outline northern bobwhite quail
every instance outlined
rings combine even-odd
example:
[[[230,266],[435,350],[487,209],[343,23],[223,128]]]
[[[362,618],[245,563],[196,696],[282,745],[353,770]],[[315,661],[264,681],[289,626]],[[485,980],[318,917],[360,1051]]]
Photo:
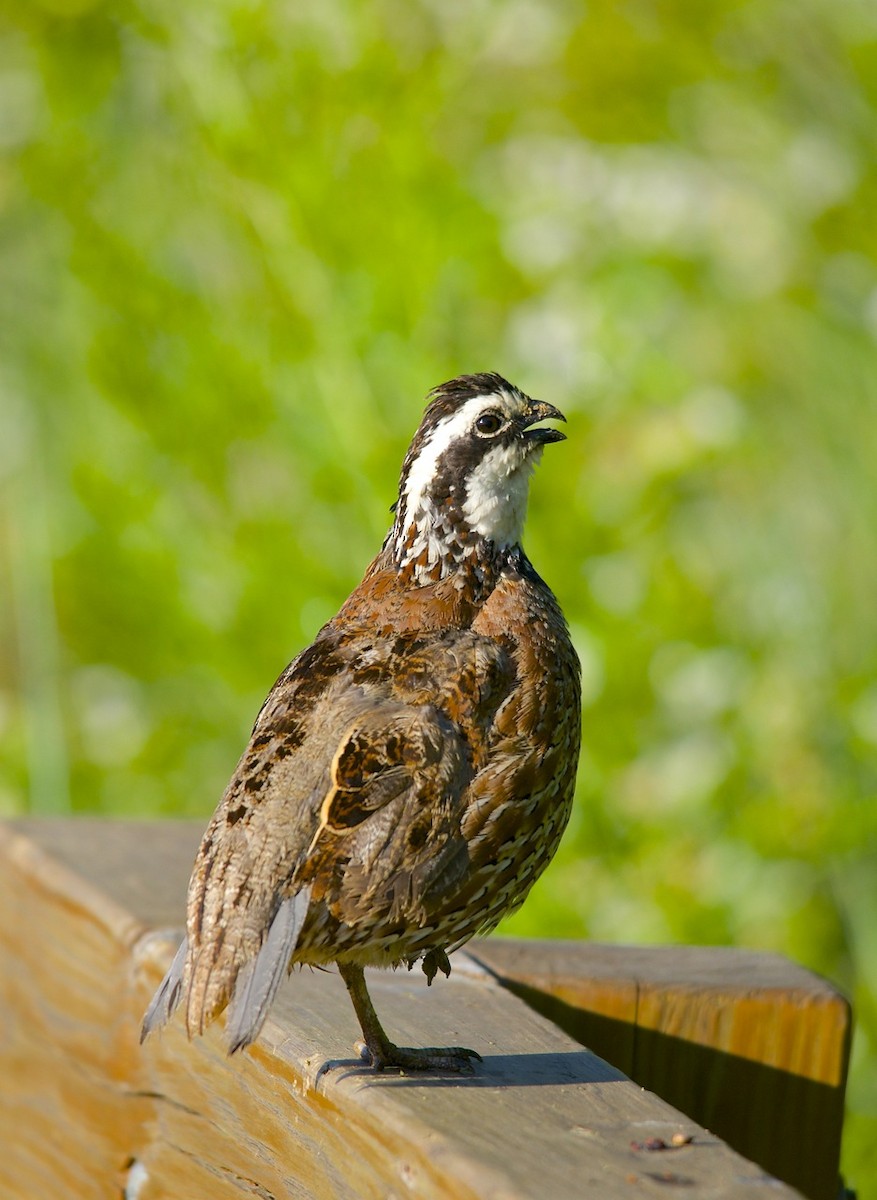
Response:
[[[479,1055],[462,1047],[415,1049],[393,1046],[382,1029],[366,988],[363,967],[421,963],[428,979],[450,971],[447,954],[518,907],[555,852],[570,813],[580,741],[580,671],[561,609],[520,546],[530,475],[545,445],[565,436],[536,422],[565,419],[555,407],[528,397],[495,373],[459,377],[435,389],[403,463],[394,521],[382,549],[340,611],[281,675],[258,715],[252,736],[200,845],[188,891],[187,935],[145,1015],[142,1037],[164,1024],[182,1001],[190,1037],[226,1009],[230,1053],[255,1040],[283,977],[295,963],[337,963],[350,994],[374,1068],[463,1070]]]

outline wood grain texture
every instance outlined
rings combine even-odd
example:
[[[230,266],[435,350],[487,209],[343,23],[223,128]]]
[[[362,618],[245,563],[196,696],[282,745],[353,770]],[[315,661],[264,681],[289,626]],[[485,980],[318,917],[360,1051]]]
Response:
[[[406,1196],[443,1197],[665,1197],[676,1189],[709,1200],[796,1195],[579,1044],[495,982],[491,974],[463,953],[456,954],[454,975],[428,990],[420,974],[372,972],[369,986],[387,1027],[402,1043],[455,1042],[477,1046],[486,1059],[471,1078],[376,1076],[352,1056],[357,1027],[343,984],[334,971],[299,971],[287,982],[256,1046],[231,1059],[226,1056],[219,1027],[189,1044],[178,1021],[141,1050],[136,1039],[144,1006],[177,945],[168,920],[182,911],[185,883],[199,831],[188,826],[63,822],[0,829],[0,995],[9,1031],[0,1044],[0,1124],[7,1136],[0,1166],[0,1196],[114,1197],[163,1198]],[[679,1132],[694,1138],[679,1149],[654,1152],[636,1148]]]

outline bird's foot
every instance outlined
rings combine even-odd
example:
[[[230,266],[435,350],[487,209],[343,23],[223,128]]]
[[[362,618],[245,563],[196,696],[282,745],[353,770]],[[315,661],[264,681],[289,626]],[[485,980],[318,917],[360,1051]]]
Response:
[[[357,1042],[356,1047],[360,1057],[378,1072],[394,1068],[403,1071],[442,1071],[470,1075],[474,1070],[473,1061],[483,1061],[480,1055],[473,1050],[462,1047],[426,1047],[422,1048],[400,1047],[388,1042],[371,1046],[363,1042]]]

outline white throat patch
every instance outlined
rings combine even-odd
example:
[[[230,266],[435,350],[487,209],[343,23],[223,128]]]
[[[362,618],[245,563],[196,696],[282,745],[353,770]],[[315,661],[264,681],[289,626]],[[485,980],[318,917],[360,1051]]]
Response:
[[[482,461],[469,477],[463,509],[464,516],[472,529],[503,550],[520,542],[525,520],[530,477],[541,456],[542,446],[526,450],[522,447],[499,445],[487,453]]]

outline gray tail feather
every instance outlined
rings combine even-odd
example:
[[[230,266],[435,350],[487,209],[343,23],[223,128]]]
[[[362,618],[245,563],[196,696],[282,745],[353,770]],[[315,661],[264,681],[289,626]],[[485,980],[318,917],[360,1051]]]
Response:
[[[170,967],[154,996],[143,1019],[140,1037],[141,1045],[155,1029],[160,1028],[169,1020],[180,1002],[182,991],[183,975],[187,952],[187,938],[184,936]]]
[[[311,890],[310,885],[282,902],[270,925],[267,935],[257,955],[243,966],[238,976],[233,996],[228,1006],[227,1021],[227,1035],[230,1054],[250,1044],[257,1036],[290,962],[309,908]]]

